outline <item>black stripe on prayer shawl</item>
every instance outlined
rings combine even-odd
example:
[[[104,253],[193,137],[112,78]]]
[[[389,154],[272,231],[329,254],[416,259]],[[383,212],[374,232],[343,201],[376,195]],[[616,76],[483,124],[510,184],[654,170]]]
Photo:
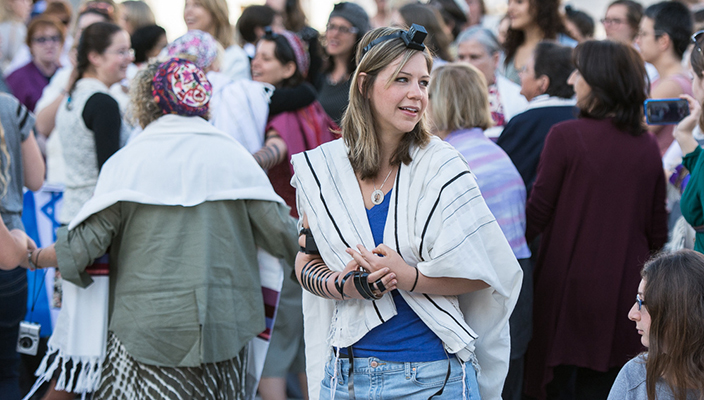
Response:
[[[401,254],[398,235],[398,205],[400,182],[400,175],[401,177],[400,170],[403,163],[400,163],[398,169],[396,179],[395,207],[394,208],[394,231],[396,246],[396,250],[399,255],[403,258]]]
[[[322,188],[319,180],[313,168],[308,156],[307,152],[304,152],[305,159],[314,178],[319,188],[320,198],[331,221],[340,238],[345,245],[349,248],[351,247],[344,238],[336,222],[333,217],[323,196],[322,192]]]
[[[440,198],[444,189],[462,176],[470,173],[469,170],[465,170],[454,177],[443,185],[441,189],[426,221],[421,237],[421,242],[419,248],[419,254],[421,261],[425,261],[422,255],[422,251],[425,237],[429,223],[429,222],[433,215],[439,203]]]
[[[309,158],[307,152],[303,152],[304,155],[309,168],[319,188],[320,198],[324,206],[329,218],[343,243],[349,248],[351,247],[344,238],[335,220],[332,215],[322,194],[322,188],[319,180],[313,168]],[[375,311],[378,317],[383,324],[385,321],[382,316],[375,301],[372,302]]]
[[[430,298],[428,294],[423,294],[426,299],[432,303],[436,308],[444,313],[448,316],[461,328],[473,339],[477,339],[477,337],[471,334],[468,330],[464,328],[465,327],[456,320],[449,312],[442,308]]]

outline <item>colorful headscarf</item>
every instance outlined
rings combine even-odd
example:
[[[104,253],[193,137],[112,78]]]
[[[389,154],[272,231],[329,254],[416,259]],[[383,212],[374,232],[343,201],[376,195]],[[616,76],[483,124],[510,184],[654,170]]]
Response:
[[[293,51],[295,56],[295,60],[299,71],[303,77],[307,76],[308,71],[310,64],[310,57],[306,47],[301,39],[294,33],[290,31],[284,30],[286,31],[278,32],[278,34],[284,37]]]
[[[209,33],[198,30],[191,30],[168,45],[166,51],[168,57],[177,57],[181,55],[185,55],[194,56],[196,65],[203,70],[213,64],[217,56],[217,42]]]
[[[190,61],[178,58],[173,58],[160,65],[153,79],[153,86],[152,95],[164,114],[174,114],[186,116],[203,116],[207,114],[212,93],[212,87],[205,74],[197,65]]]

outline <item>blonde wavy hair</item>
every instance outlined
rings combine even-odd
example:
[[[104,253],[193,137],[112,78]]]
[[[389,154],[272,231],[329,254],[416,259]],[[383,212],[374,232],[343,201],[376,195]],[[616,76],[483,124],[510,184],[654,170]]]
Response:
[[[7,185],[9,181],[9,168],[11,160],[10,155],[7,149],[4,129],[0,123],[0,198],[4,197],[7,191]]]
[[[378,173],[381,166],[380,143],[376,131],[375,121],[370,100],[370,94],[378,74],[397,59],[401,57],[401,62],[386,83],[386,88],[394,81],[407,62],[420,51],[407,48],[401,38],[396,38],[384,41],[372,47],[366,54],[362,55],[362,49],[375,39],[401,31],[399,28],[377,28],[366,33],[358,45],[356,55],[357,67],[353,74],[349,96],[349,104],[340,124],[343,139],[349,150],[348,157],[354,171],[360,175],[361,179],[374,178]],[[408,164],[412,161],[410,151],[413,146],[425,146],[429,142],[431,134],[427,126],[425,114],[410,132],[405,134],[390,161],[391,165]],[[428,69],[432,71],[432,58],[427,50],[422,50]],[[359,82],[360,73],[366,73],[366,78]]]
[[[234,44],[234,31],[229,19],[229,9],[226,0],[196,0],[201,6],[210,12],[214,26],[213,37],[225,48],[227,48]]]
[[[153,80],[159,66],[164,61],[156,61],[149,64],[143,69],[137,73],[130,86],[130,103],[129,116],[133,123],[136,123],[143,128],[163,115],[162,111],[159,107],[152,94]]]
[[[485,130],[493,125],[488,98],[488,88],[485,77],[476,67],[465,63],[450,63],[438,67],[431,75],[431,82],[429,87],[430,115],[435,131],[449,133],[457,130],[478,127]]]

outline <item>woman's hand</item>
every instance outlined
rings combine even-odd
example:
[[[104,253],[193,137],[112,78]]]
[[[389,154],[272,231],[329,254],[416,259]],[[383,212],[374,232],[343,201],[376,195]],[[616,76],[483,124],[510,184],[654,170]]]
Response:
[[[32,251],[36,250],[36,245],[34,241],[22,231],[18,229],[14,229],[10,231],[10,234],[13,238],[18,248],[24,249],[23,254],[31,254]],[[31,267],[29,263],[28,256],[24,257],[21,257],[19,265],[24,268],[29,268]]]
[[[673,131],[673,135],[679,144],[683,154],[684,155],[688,154],[695,150],[698,146],[697,142],[693,137],[693,131],[700,119],[702,111],[701,106],[694,98],[688,95],[682,95],[679,97],[688,100],[690,114],[681,121],[680,122]]]
[[[399,254],[388,246],[381,244],[371,251],[367,250],[361,244],[357,246],[357,251],[351,248],[346,250],[353,258],[358,265],[370,273],[369,280],[371,283],[373,275],[375,280],[378,272],[385,270],[397,277],[394,287],[400,282],[404,283],[403,287],[398,287],[404,290],[411,290],[414,281],[416,272],[414,268],[407,264]]]

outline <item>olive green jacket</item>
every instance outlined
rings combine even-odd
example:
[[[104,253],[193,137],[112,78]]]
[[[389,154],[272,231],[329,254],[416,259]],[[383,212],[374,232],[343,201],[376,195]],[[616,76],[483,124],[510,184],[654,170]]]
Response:
[[[149,205],[130,202],[119,202],[91,216],[70,232],[65,228],[58,230],[56,246],[58,265],[63,278],[84,288],[93,281],[84,269],[108,250],[110,258],[109,330],[115,333],[132,357],[140,362],[152,365],[179,367],[190,367],[234,358],[251,339],[265,329],[265,318],[257,258],[257,245],[292,266],[298,249],[296,221],[289,216],[289,208],[279,203],[259,200],[206,201],[194,207]],[[286,277],[292,271],[284,271]]]

